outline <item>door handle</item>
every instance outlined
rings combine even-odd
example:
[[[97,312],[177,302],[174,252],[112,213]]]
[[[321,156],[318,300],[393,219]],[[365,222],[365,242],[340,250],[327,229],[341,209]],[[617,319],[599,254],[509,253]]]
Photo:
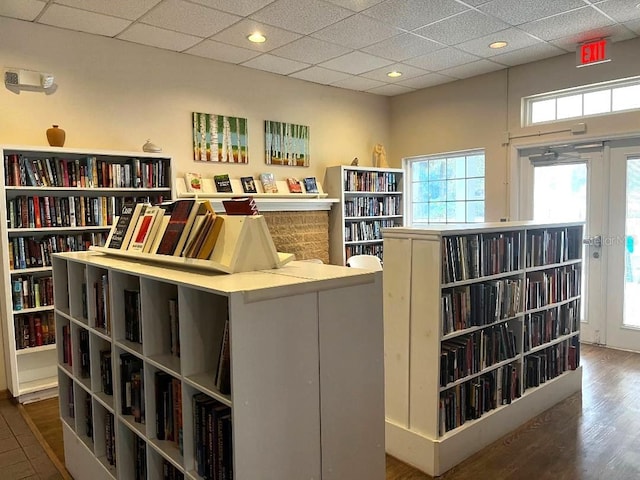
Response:
[[[583,244],[593,246],[598,248],[602,247],[602,236],[600,235],[595,235],[597,236],[587,237],[583,238]]]

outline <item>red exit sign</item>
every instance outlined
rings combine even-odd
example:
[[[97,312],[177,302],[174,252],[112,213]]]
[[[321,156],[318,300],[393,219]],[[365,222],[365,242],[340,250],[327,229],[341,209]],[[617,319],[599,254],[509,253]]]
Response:
[[[578,46],[577,55],[577,67],[582,67],[584,66],[602,63],[610,61],[608,49],[608,39],[594,41],[585,43]]]

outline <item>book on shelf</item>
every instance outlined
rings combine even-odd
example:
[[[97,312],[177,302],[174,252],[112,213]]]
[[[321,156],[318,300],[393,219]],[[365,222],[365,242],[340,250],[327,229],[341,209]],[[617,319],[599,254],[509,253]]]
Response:
[[[80,378],[90,378],[90,363],[89,340],[89,332],[83,328],[78,329],[78,349],[80,364]]]
[[[218,360],[218,365],[215,378],[216,387],[222,394],[231,394],[230,359],[230,349],[229,326],[229,320],[226,318],[223,333],[220,348],[220,352]]]
[[[155,384],[156,414],[156,437],[160,440],[170,441],[182,451],[182,388],[180,380],[164,372],[156,372],[154,380]]]
[[[229,176],[228,174],[220,174],[213,177],[215,186],[218,193],[232,193],[232,188]]]
[[[278,193],[278,189],[274,175],[271,173],[261,173],[260,178],[263,188],[264,193]]]
[[[92,401],[92,397],[90,393],[85,392],[85,433],[87,437],[93,440],[93,416]]]
[[[213,221],[213,222],[207,231],[200,247],[196,254],[195,258],[206,260],[210,258],[212,254],[221,232],[224,224],[224,219],[220,216],[216,216]]]
[[[202,175],[199,173],[185,173],[185,180],[187,192],[194,193],[202,193],[203,189],[202,179]]]
[[[129,341],[142,344],[142,331],[141,316],[140,293],[138,290],[124,289],[124,313],[125,339]]]
[[[195,457],[195,470],[199,476],[212,479],[222,478],[233,478],[233,463],[231,429],[231,408],[203,394],[197,394],[192,397],[193,409],[193,422]]]
[[[169,222],[165,230],[162,238],[155,253],[165,255],[179,255],[198,211],[200,203],[192,199],[181,199],[174,202]]]
[[[241,177],[240,179],[244,194],[245,193],[257,193],[257,190],[254,178],[250,177],[246,176],[248,177]]]
[[[145,209],[144,213],[140,215],[135,229],[132,236],[128,249],[134,251],[138,251],[148,253],[150,250],[154,239],[156,235],[162,219],[164,215],[164,209],[157,206],[150,206]]]
[[[179,318],[178,299],[176,298],[174,299],[170,299],[168,306],[170,328],[169,333],[170,340],[169,343],[169,349],[172,356],[180,358],[180,346],[179,323]]]
[[[290,193],[302,193],[302,187],[299,180],[296,178],[292,177],[288,177],[287,179],[287,183],[289,190]]]
[[[106,460],[109,465],[116,466],[116,455],[115,432],[115,428],[114,415],[107,411],[104,418],[105,430],[105,454]]]
[[[110,248],[123,249],[127,249],[132,236],[137,225],[137,220],[147,207],[148,204],[128,202],[123,205],[117,222],[112,229],[113,231],[110,241],[106,246]]]
[[[143,370],[143,365],[142,360],[131,354],[127,353],[120,354],[120,373],[121,411],[122,415],[127,415],[134,416],[134,421],[138,423],[144,423]]]
[[[223,206],[227,215],[258,215],[258,210],[257,206],[253,197],[237,197],[231,199],[222,201]]]
[[[111,350],[101,350],[100,353],[100,372],[101,378],[102,392],[107,395],[113,395],[113,384],[112,361]]]
[[[33,314],[25,314],[17,315],[14,320],[16,349],[18,350],[52,344],[56,342],[54,316],[53,312],[41,312]]]
[[[318,185],[317,184],[316,177],[307,177],[303,179],[303,181],[306,193],[319,193]]]

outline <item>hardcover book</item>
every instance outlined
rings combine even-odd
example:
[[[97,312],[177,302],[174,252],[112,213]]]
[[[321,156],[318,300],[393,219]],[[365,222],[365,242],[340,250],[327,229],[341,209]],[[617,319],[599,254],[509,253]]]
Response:
[[[134,232],[128,249],[135,251],[149,252],[151,246],[159,227],[164,214],[164,210],[156,206],[154,207],[148,207],[143,215],[140,216]]]
[[[197,259],[209,259],[212,254],[222,229],[224,221],[223,217],[219,216],[216,216],[213,223],[210,227],[197,254]]]
[[[308,193],[319,193],[319,188],[318,190],[317,182],[315,177],[308,177],[303,179],[305,190]]]
[[[290,177],[288,178],[287,179],[287,184],[289,188],[290,193],[302,193],[302,188],[300,183],[296,178]]]
[[[220,175],[214,175],[214,181],[217,193],[232,193],[232,188],[230,180],[228,174],[222,174]]]
[[[254,178],[252,177],[241,177],[241,182],[243,189],[244,193],[257,193],[257,191]]]
[[[160,243],[157,249],[157,254],[168,255],[173,255],[176,248],[185,229],[190,228],[195,216],[195,211],[191,217],[192,210],[196,207],[196,201],[191,199],[183,199],[175,202],[171,216]]]
[[[225,213],[228,215],[258,215],[258,210],[255,201],[252,197],[240,197],[227,200],[223,200],[222,202],[225,209]]]
[[[278,193],[278,190],[274,175],[271,173],[263,173],[259,176],[265,193]]]
[[[202,193],[202,178],[200,173],[186,173],[185,176],[186,187],[188,192],[193,193]]]

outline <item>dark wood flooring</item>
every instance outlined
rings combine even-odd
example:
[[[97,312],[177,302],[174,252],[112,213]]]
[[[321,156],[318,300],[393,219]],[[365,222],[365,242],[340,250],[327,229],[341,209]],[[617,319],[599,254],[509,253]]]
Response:
[[[584,370],[582,393],[575,394],[498,441],[469,458],[439,478],[448,480],[640,480],[640,354],[625,352],[587,345],[583,345],[581,362]],[[58,419],[57,398],[25,406],[26,411],[51,447],[63,462],[61,425]],[[391,457],[387,456],[387,480],[423,480],[432,478]]]

